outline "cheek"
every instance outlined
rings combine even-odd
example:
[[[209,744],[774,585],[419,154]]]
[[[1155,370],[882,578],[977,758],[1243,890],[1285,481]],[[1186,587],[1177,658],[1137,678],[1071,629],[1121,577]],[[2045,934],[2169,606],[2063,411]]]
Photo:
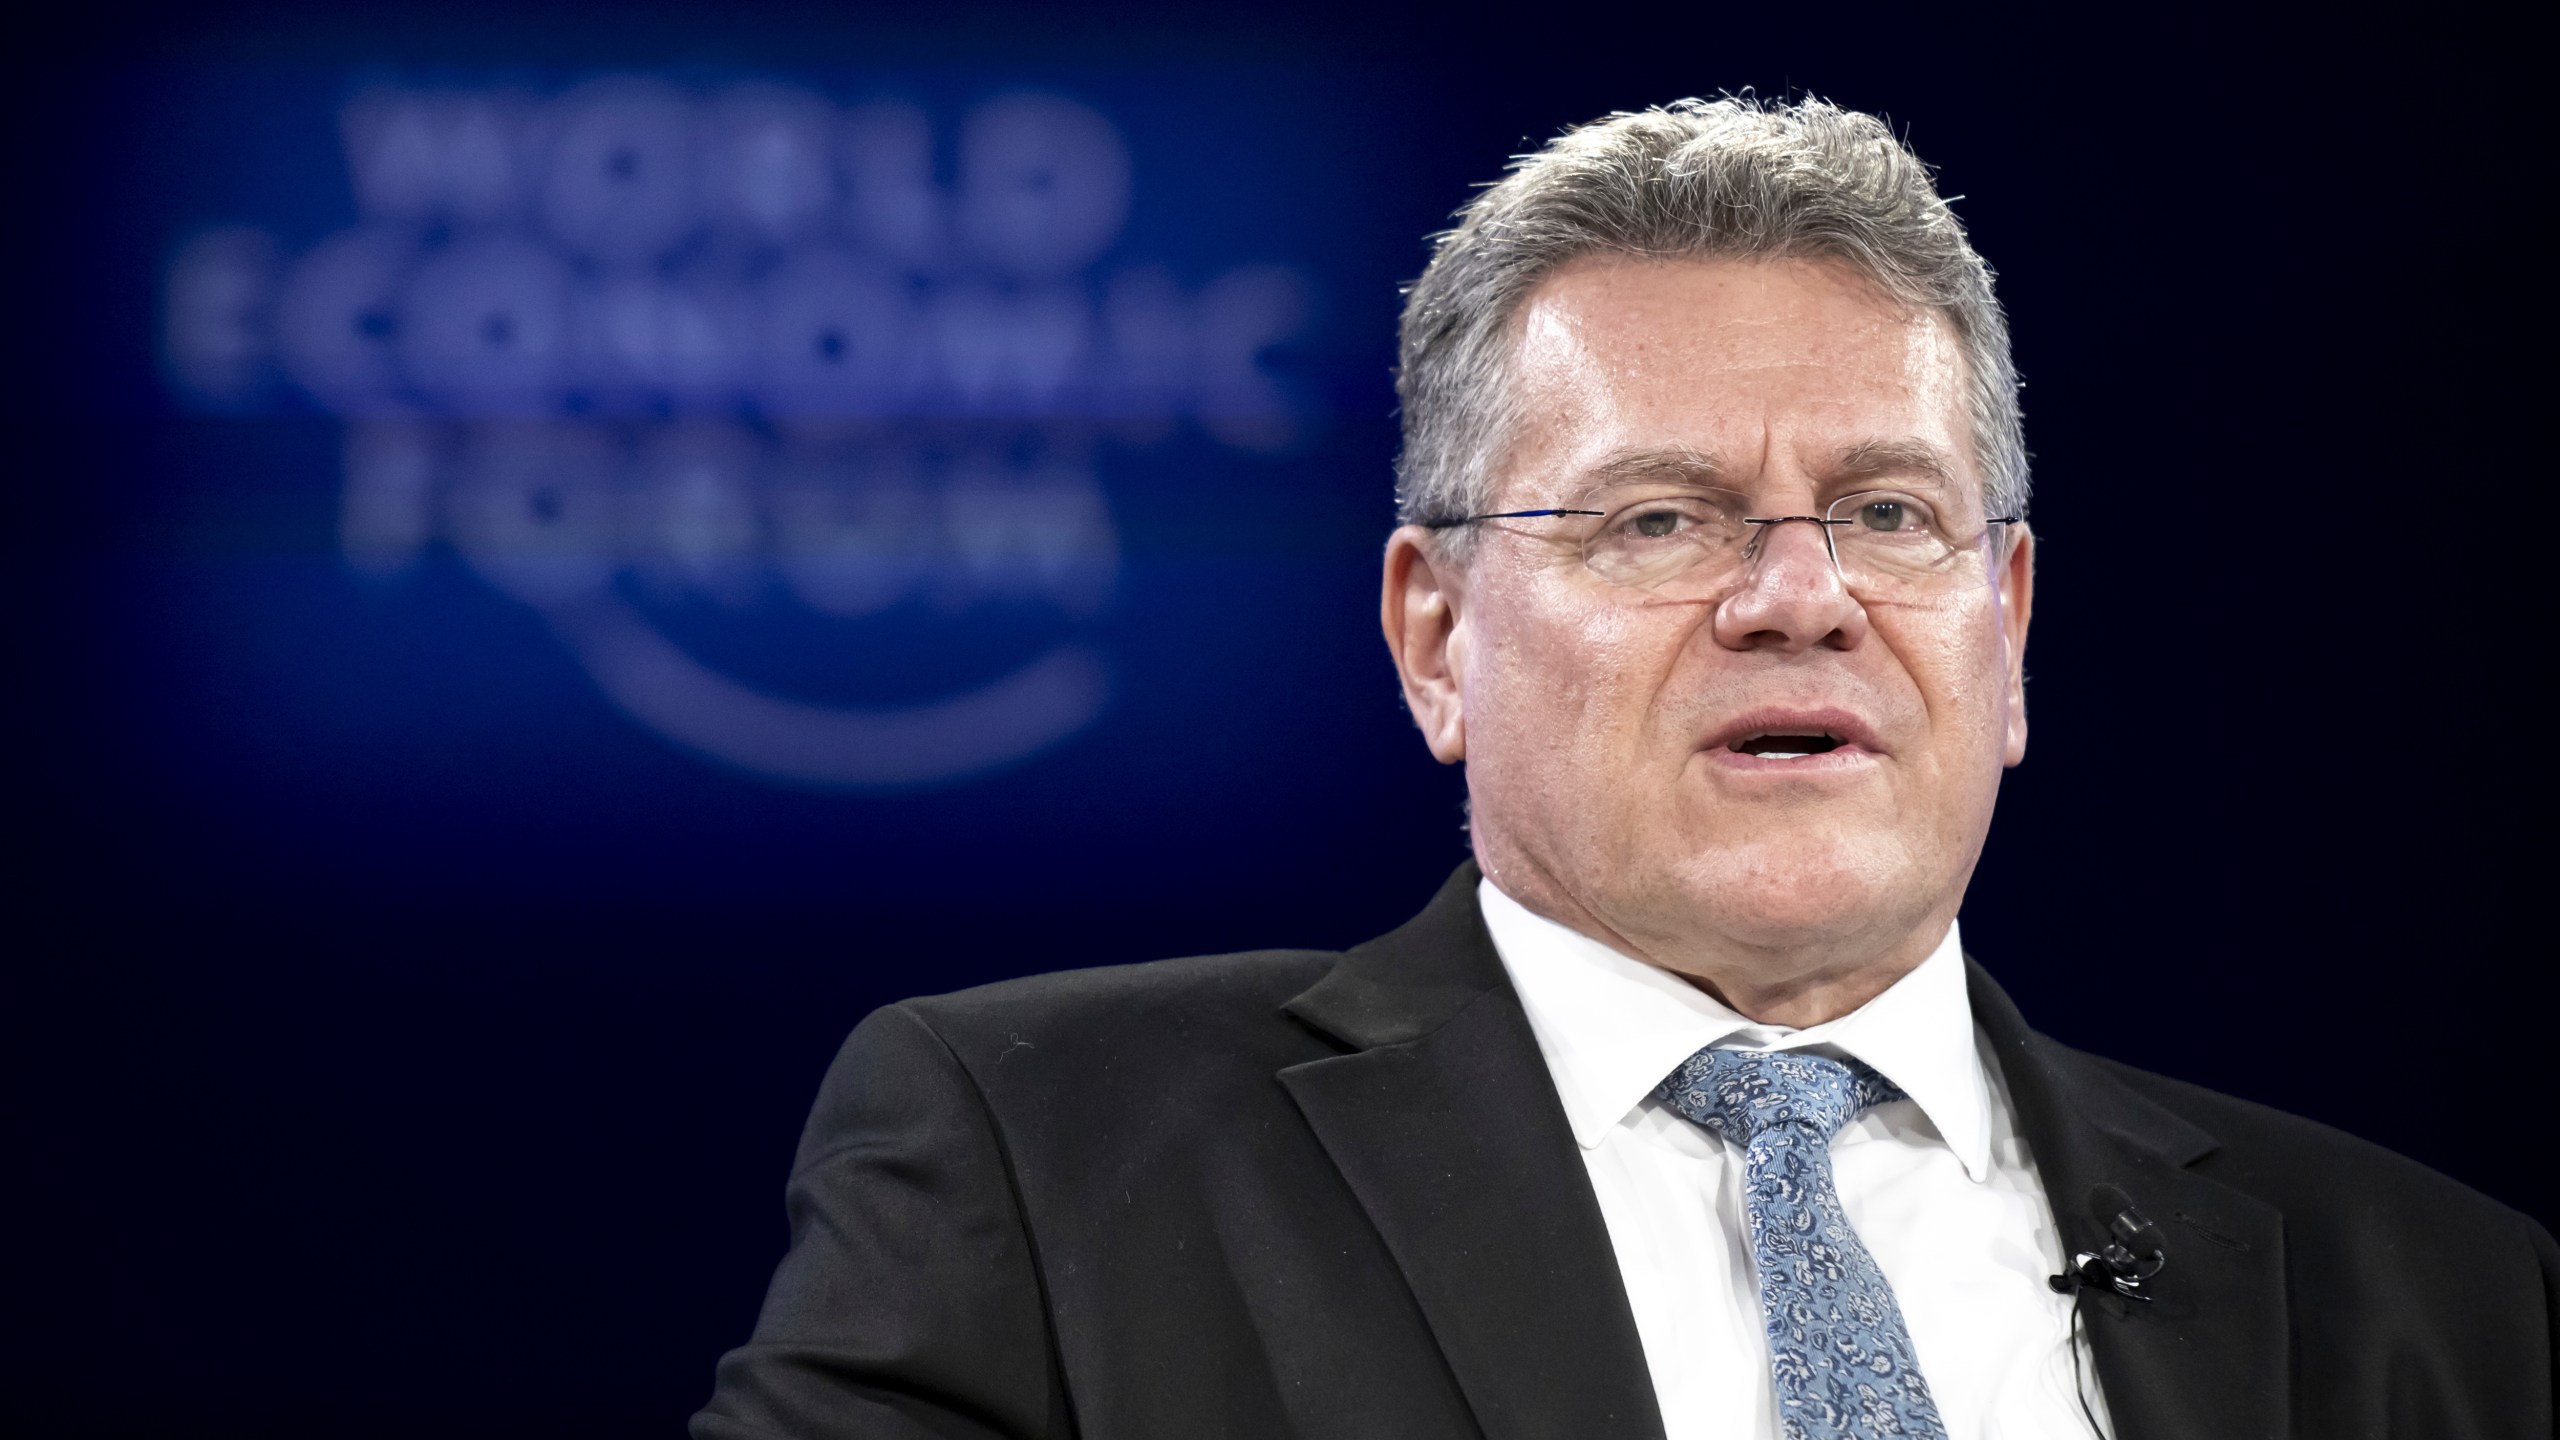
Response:
[[[1656,614],[1641,606],[1598,604],[1569,585],[1553,582],[1525,586],[1500,609],[1497,623],[1479,625],[1475,661],[1466,683],[1471,752],[1478,734],[1509,752],[1505,737],[1539,753],[1621,754],[1643,738],[1668,674],[1676,665],[1686,637],[1671,624],[1680,617]]]
[[[1985,744],[1997,750],[2005,734],[2007,666],[1997,607],[1986,602],[1966,605],[1960,613],[1932,616],[1899,646],[1928,715],[1935,750],[1958,763]]]

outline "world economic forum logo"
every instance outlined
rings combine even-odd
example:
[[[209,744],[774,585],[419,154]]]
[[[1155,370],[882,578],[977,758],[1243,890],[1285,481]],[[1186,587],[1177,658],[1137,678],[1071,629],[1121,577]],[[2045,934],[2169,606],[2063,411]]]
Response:
[[[1187,424],[1240,452],[1287,448],[1303,423],[1261,357],[1306,325],[1309,290],[1293,268],[1244,264],[1188,287],[1163,267],[1115,261],[1135,178],[1123,134],[1097,109],[1053,94],[991,97],[946,123],[906,102],[843,104],[802,88],[759,82],[703,93],[648,75],[615,75],[557,94],[372,87],[344,106],[339,124],[359,223],[293,252],[269,229],[206,228],[178,246],[166,275],[164,357],[173,384],[197,407],[255,412],[309,403],[346,421],[340,535],[345,563],[367,577],[394,578],[448,544],[484,583],[539,612],[608,699],[643,726],[699,754],[778,781],[849,788],[912,786],[1028,757],[1092,722],[1111,697],[1107,658],[1080,633],[1111,606],[1122,547],[1096,462],[1101,448],[1160,446]],[[786,618],[799,631],[995,605],[1044,609],[1058,638],[1001,674],[900,704],[829,703],[738,678],[663,622],[670,611]]]

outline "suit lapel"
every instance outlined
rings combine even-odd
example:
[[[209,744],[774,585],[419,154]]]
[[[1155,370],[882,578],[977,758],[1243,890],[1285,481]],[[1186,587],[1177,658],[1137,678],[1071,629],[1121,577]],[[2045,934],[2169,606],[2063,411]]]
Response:
[[[1476,867],[1466,864],[1408,925],[1355,951],[1285,1009],[1351,1049],[1278,1074],[1396,1259],[1489,1440],[1535,1440],[1564,1433],[1606,1440],[1661,1440],[1661,1421],[1612,1248],[1551,1080],[1475,904]],[[1991,1039],[2068,1253],[2099,1248],[2108,1236],[2088,1197],[2098,1185],[2118,1186],[2165,1232],[2169,1259],[2148,1305],[2084,1295],[2082,1309],[2117,1440],[2285,1436],[2289,1422],[2290,1351],[2281,1214],[2196,1169],[2218,1146],[2211,1135],[2140,1095],[2097,1061],[2031,1030],[1997,983],[1976,964],[1969,971],[1975,1017]]]
[[[1659,1440],[1663,1434],[1648,1372],[1606,1229],[1542,1058],[1476,907],[1476,867],[1462,866],[1422,915],[1394,933],[1354,950],[1325,979],[1288,1004],[1288,1013],[1352,1048],[1351,1053],[1285,1068],[1279,1076],[1394,1255],[1489,1440],[1534,1440],[1563,1435],[1609,1440]]]
[[[2117,1440],[2186,1440],[2197,1437],[2279,1437],[2289,1426],[2289,1352],[2281,1215],[2269,1206],[2213,1181],[2193,1167],[2218,1147],[2212,1136],[2140,1095],[2098,1062],[2029,1029],[2010,1000],[1977,964],[1968,963],[1973,1009],[1996,1052],[2068,1254],[2097,1250],[2108,1236],[2088,1197],[2099,1184],[2119,1187],[2161,1229],[2169,1263],[2145,1288],[2157,1297],[2149,1305],[2084,1293],[2080,1304]]]

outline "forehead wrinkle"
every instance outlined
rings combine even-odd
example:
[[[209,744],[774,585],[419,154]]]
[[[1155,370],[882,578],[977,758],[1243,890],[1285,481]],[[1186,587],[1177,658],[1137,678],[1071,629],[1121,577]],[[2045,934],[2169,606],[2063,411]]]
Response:
[[[1933,401],[1948,389],[1947,359],[1959,360],[1945,316],[1865,297],[1855,314],[1839,314],[1827,294],[1774,297],[1778,313],[1732,285],[1675,284],[1667,296],[1653,292],[1700,269],[1766,280],[1758,268],[1721,261],[1665,265],[1576,262],[1545,278],[1515,314],[1506,374],[1510,417],[1486,467],[1488,509],[1558,503],[1628,481],[1694,485],[1751,494],[1785,469],[1823,489],[1846,474],[1888,472],[1898,458],[1916,475],[1951,481],[1971,468],[1969,448],[1942,434],[1936,454],[1896,453],[1905,436],[1937,433]],[[1686,301],[1709,307],[1716,323],[1662,326],[1659,322]],[[1811,341],[1784,331],[1806,319],[1821,322]],[[1741,449],[1758,428],[1757,455]],[[1724,314],[1728,297],[1741,303],[1741,313]],[[1800,376],[1823,377],[1808,390]]]

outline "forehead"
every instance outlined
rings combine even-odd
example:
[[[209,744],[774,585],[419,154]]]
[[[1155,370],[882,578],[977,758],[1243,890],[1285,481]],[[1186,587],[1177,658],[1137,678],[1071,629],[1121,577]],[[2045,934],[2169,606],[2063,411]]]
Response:
[[[1900,306],[1840,266],[1808,261],[1683,260],[1666,262],[1594,258],[1563,266],[1533,291],[1519,312],[1513,364],[1522,421],[1504,468],[1511,479],[1572,476],[1628,449],[1685,448],[1713,457],[1740,479],[1778,468],[1819,471],[1828,458],[1880,443],[1918,442],[1942,448],[1970,470],[1964,357],[1951,323],[1942,314]]]

